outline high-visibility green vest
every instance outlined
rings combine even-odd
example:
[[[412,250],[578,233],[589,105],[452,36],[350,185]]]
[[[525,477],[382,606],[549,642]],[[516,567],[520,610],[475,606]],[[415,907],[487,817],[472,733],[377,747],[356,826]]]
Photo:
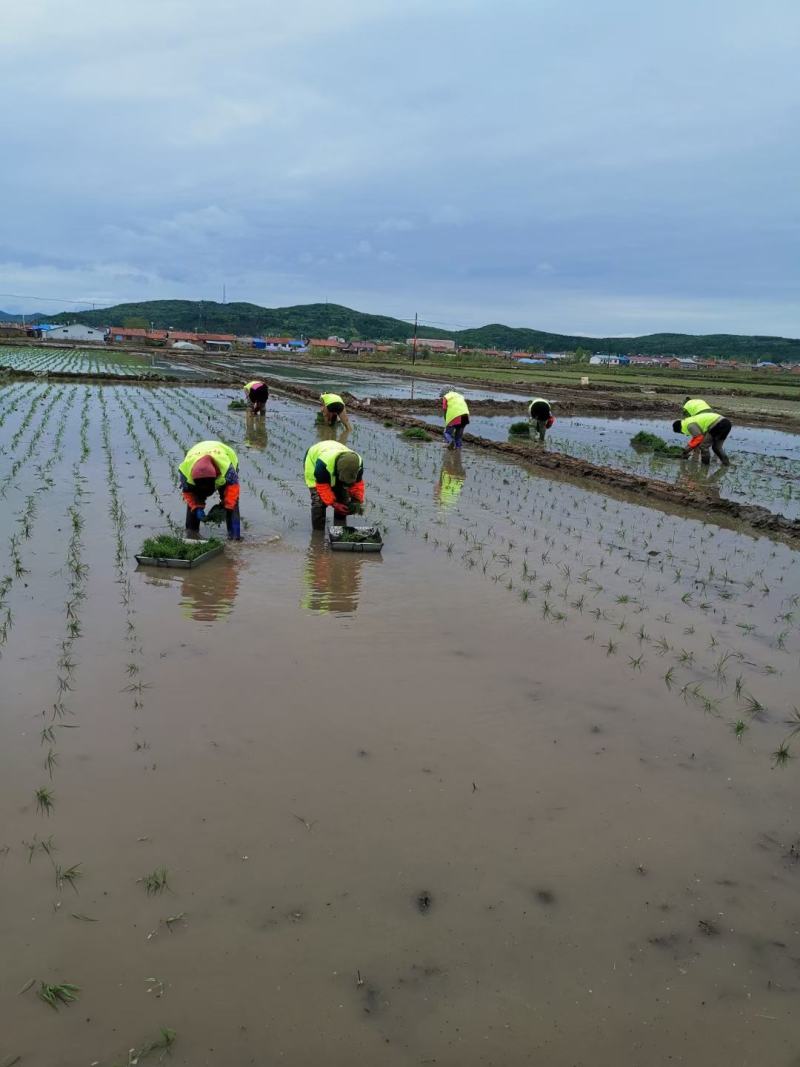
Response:
[[[445,395],[446,407],[444,414],[444,420],[446,425],[457,417],[470,414],[467,403],[462,394],[452,391]]]
[[[316,484],[315,469],[317,460],[322,460],[331,477],[331,486],[335,486],[337,481],[335,470],[336,459],[343,453],[353,451],[339,441],[325,440],[311,446],[306,454],[304,469],[305,482],[308,487],[313,489]],[[360,467],[362,464],[361,457],[358,456]]]
[[[533,406],[536,404],[546,404],[549,410],[550,408],[550,402],[543,398],[537,397],[530,401],[528,411],[529,409],[529,415],[532,415]]]
[[[692,437],[701,434],[705,435],[714,425],[722,419],[722,416],[708,409],[681,421],[681,432],[686,435]]]
[[[219,441],[203,441],[192,447],[187,453],[185,458],[178,468],[190,486],[195,484],[191,476],[191,470],[195,463],[204,456],[210,456],[214,461],[219,471],[219,475],[215,480],[215,487],[219,488],[225,485],[226,475],[232,464],[238,470],[238,458],[236,452],[230,447]]]
[[[261,387],[264,383],[255,379],[254,381],[249,382],[244,386],[243,390],[249,397],[250,390],[254,387]]]
[[[333,403],[340,403],[344,404],[342,397],[334,393],[323,393],[320,397],[321,401],[326,407]]]
[[[683,406],[684,413],[688,416],[696,415],[703,411],[711,410],[707,402],[701,399],[690,399],[685,402]]]

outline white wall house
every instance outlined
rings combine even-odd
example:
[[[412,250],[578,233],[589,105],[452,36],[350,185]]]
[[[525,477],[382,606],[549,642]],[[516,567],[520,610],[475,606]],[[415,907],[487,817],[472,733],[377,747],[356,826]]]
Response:
[[[106,334],[104,330],[76,323],[64,326],[54,326],[43,333],[43,340],[50,341],[97,342],[104,343]]]

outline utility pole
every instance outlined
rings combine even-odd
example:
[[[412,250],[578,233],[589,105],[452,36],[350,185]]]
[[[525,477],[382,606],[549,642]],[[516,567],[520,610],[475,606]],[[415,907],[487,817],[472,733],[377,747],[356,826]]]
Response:
[[[413,338],[412,353],[412,366],[414,366],[416,361],[417,343],[418,315],[418,313],[415,313],[414,328]]]

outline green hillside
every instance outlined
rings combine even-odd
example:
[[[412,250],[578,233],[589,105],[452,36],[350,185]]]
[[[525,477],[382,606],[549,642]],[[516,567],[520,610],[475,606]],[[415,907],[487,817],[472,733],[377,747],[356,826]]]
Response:
[[[337,304],[310,304],[271,309],[248,303],[222,304],[210,301],[152,301],[119,305],[101,310],[63,313],[49,319],[54,322],[80,321],[93,326],[127,325],[152,326],[160,329],[193,330],[244,335],[283,335],[325,338],[333,334],[352,340],[361,339],[403,341],[412,335],[412,325],[396,318],[363,313]],[[474,329],[450,332],[420,324],[419,335],[435,338],[452,337],[459,345],[533,351],[561,351],[582,348],[597,352],[737,357],[751,359],[800,360],[800,339],[726,334],[700,335],[661,333],[637,337],[599,338],[564,335],[494,324]]]

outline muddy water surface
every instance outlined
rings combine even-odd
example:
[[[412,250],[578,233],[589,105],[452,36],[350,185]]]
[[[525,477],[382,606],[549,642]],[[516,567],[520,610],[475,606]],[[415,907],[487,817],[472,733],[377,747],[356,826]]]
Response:
[[[308,496],[300,474],[303,451],[315,438],[312,408],[272,402],[265,429],[228,413],[214,392],[63,386],[52,409],[43,404],[47,385],[0,390],[0,432],[14,477],[7,481],[0,537],[8,548],[0,618],[12,612],[2,651],[0,894],[0,1059],[28,1065],[122,1064],[165,1026],[176,1030],[173,1064],[243,1064],[796,1064],[800,1050],[792,1014],[800,981],[799,844],[796,767],[772,756],[790,737],[798,652],[798,559],[788,548],[536,478],[514,464],[402,442],[392,431],[361,421],[348,442],[364,456],[370,511],[387,531],[382,558],[333,556],[309,529]],[[247,540],[195,572],[137,570],[131,558],[143,536],[183,517],[173,469],[186,444],[219,434],[240,450]],[[80,985],[79,1001],[55,1012],[23,988],[31,978]],[[124,509],[125,555],[119,559],[112,484]],[[169,888],[149,895],[140,879],[164,865]],[[52,788],[52,811],[36,813],[35,790]],[[76,548],[72,507],[85,519]],[[79,863],[73,889],[62,872]]]

